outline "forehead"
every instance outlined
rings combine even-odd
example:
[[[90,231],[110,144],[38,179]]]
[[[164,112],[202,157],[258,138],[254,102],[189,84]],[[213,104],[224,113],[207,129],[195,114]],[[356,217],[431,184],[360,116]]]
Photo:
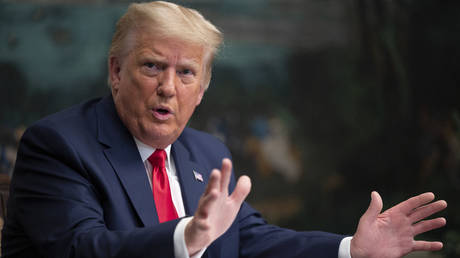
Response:
[[[143,53],[158,57],[170,58],[189,59],[202,63],[203,59],[205,59],[205,47],[195,43],[188,42],[183,39],[172,37],[161,37],[151,29],[143,27],[131,30],[128,34],[124,43],[124,51],[128,54],[137,53],[135,54]]]

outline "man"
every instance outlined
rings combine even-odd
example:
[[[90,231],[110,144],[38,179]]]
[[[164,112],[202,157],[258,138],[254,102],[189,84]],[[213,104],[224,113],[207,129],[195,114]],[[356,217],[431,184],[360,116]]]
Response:
[[[185,127],[195,108],[200,102],[210,82],[212,60],[222,39],[221,33],[196,11],[165,2],[132,4],[118,23],[108,58],[111,96],[87,102],[50,116],[31,126],[23,136],[12,181],[6,224],[3,233],[2,250],[4,257],[217,257],[351,257],[398,257],[415,250],[440,250],[443,243],[435,242],[413,241],[416,235],[445,225],[445,218],[420,221],[445,208],[447,204],[443,201],[431,202],[435,195],[427,193],[410,199],[381,214],[382,199],[373,191],[371,205],[361,219],[356,233],[352,238],[323,232],[297,232],[269,225],[244,200],[250,191],[251,184],[248,177],[242,176],[236,183],[233,177],[230,153],[223,144],[209,135]]]

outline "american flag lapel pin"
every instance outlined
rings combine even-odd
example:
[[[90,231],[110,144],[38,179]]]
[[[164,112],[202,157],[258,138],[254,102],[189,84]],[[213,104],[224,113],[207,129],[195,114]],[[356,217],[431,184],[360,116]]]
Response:
[[[203,178],[202,174],[199,173],[194,170],[193,171],[193,172],[195,179],[201,182],[203,182]]]

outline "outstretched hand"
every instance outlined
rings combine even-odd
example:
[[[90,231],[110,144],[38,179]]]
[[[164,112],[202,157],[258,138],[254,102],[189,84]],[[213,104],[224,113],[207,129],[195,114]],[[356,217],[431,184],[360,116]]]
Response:
[[[190,255],[193,255],[210,244],[227,230],[233,222],[239,210],[242,203],[249,193],[251,188],[251,183],[249,177],[241,175],[233,192],[230,196],[228,190],[233,165],[229,159],[222,160],[222,166],[221,170],[215,169],[212,172],[206,189],[199,201],[198,207],[193,218],[187,225],[185,229],[185,242]]]
[[[383,203],[380,195],[376,192],[372,192],[371,197],[371,202],[368,209],[361,218],[356,232],[351,242],[350,251],[353,258],[367,257],[390,258],[401,257],[413,251],[434,251],[442,249],[443,245],[441,242],[418,241],[414,240],[415,236],[422,233],[444,226],[447,221],[443,218],[439,218],[422,220],[440,211],[447,207],[447,203],[443,200],[432,202],[435,197],[433,193],[425,193],[411,198],[381,213]]]

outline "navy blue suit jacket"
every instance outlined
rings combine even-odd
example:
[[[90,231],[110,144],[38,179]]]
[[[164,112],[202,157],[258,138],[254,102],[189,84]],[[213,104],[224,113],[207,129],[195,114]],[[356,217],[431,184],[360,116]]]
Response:
[[[12,182],[7,217],[3,231],[2,244],[2,257],[45,257],[49,258],[88,257],[100,258],[111,257],[129,258],[140,257],[173,257],[173,232],[179,220],[159,224],[151,191],[145,169],[132,136],[117,115],[112,98],[108,96],[81,104],[43,119],[31,126],[25,133],[21,141]],[[269,225],[245,202],[241,208],[235,221],[226,233],[209,246],[204,256],[209,258],[254,257],[337,257],[338,247],[343,236],[320,232],[298,232]],[[187,215],[192,216],[197,207],[198,201],[205,188],[210,173],[213,168],[220,168],[222,159],[230,156],[228,149],[211,135],[187,128],[173,144],[171,152],[175,162]],[[195,179],[193,170],[203,174],[204,182]],[[236,184],[232,176],[231,189]]]

